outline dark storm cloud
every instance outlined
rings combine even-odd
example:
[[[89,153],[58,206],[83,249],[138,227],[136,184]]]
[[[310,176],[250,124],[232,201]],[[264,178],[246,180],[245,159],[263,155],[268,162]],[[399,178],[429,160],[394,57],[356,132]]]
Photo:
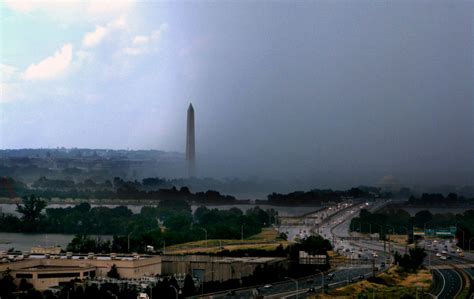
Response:
[[[371,182],[385,174],[393,174],[408,182],[452,182],[473,183],[474,150],[473,33],[473,4],[461,1],[329,2],[312,1],[292,3],[277,2],[208,4],[186,5],[183,25],[190,35],[206,32],[202,47],[196,51],[196,79],[189,93],[196,103],[198,126],[198,151],[204,154],[222,156],[233,161],[222,172],[232,176],[232,166],[237,174],[324,179],[330,172],[336,181],[338,172],[345,181]]]

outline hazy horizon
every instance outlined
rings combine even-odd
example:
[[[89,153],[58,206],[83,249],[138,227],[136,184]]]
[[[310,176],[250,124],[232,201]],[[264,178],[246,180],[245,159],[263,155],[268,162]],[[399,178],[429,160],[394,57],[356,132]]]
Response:
[[[199,176],[228,177],[258,177],[338,186],[369,184],[391,174],[405,184],[441,184],[474,185],[474,44],[474,1],[420,1],[398,2],[349,1],[279,2],[145,2],[141,1],[77,2],[4,1],[0,3],[1,25],[1,47],[0,148],[75,148],[151,149],[183,154],[185,147],[186,109],[191,101],[195,109],[197,166]]]

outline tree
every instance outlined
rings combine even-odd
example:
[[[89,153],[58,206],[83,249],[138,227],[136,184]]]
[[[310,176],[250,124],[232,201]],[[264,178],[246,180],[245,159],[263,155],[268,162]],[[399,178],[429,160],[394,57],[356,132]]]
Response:
[[[314,255],[322,254],[326,254],[327,251],[332,250],[332,247],[329,241],[319,236],[310,236],[301,241],[299,250],[301,250],[305,251],[309,254]]]
[[[32,284],[27,282],[27,280],[23,278],[23,279],[20,280],[19,289],[21,291],[26,291],[34,287],[33,286]]]
[[[117,268],[115,264],[113,264],[110,270],[107,274],[107,276],[111,278],[120,279],[120,274],[118,272]]]
[[[427,210],[422,210],[424,211],[420,211],[414,215],[414,225],[420,228],[424,227],[424,223],[425,224],[433,219],[433,217],[432,213]]]
[[[189,274],[188,273],[185,277],[183,289],[183,295],[184,297],[188,297],[194,295],[195,291],[196,291],[195,288],[194,282],[192,276]]]
[[[3,277],[0,281],[0,298],[13,298],[13,297],[12,293],[16,290],[16,286],[13,282],[14,278],[8,273],[7,274],[3,276]]]
[[[103,250],[97,250],[97,242],[93,239],[86,235],[76,235],[73,239],[67,246],[67,251],[76,252],[88,253],[89,252],[98,252]]]
[[[23,205],[17,204],[17,210],[22,216],[22,220],[27,223],[33,224],[39,221],[41,214],[43,210],[47,205],[46,201],[45,201],[40,198],[34,195],[23,197]]]
[[[395,252],[394,257],[395,263],[405,271],[413,271],[419,269],[423,263],[423,261],[426,256],[426,254],[423,248],[416,247],[409,250],[409,254],[406,254],[402,255],[397,252]]]

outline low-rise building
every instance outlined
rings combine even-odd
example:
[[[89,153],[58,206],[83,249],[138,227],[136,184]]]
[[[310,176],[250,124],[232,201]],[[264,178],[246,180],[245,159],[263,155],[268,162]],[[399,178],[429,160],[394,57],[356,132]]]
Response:
[[[0,264],[0,273],[10,273],[18,285],[21,279],[25,279],[40,291],[52,287],[75,278],[82,279],[88,277],[105,277],[114,264],[120,276],[124,278],[128,278],[132,279],[147,276],[152,276],[161,274],[161,256],[140,256],[136,255],[132,256],[128,255],[118,256],[113,254],[109,255],[90,255],[86,256],[67,254],[69,255],[31,255],[21,260],[14,260],[11,262]]]
[[[288,259],[279,257],[222,257],[202,255],[185,255],[181,256],[175,255],[164,255],[162,258],[162,275],[190,274],[194,277],[196,277],[201,281],[224,281],[234,279],[240,279],[244,277],[252,275],[255,270],[258,266],[265,267],[270,265],[288,267]]]
[[[0,263],[0,279],[3,273],[8,273],[13,276],[14,282],[18,285],[23,278],[39,290],[43,290],[66,283],[73,279],[98,278],[105,278],[114,264],[121,279],[137,280],[158,275],[167,275],[184,278],[185,274],[189,274],[199,281],[223,281],[242,278],[253,274],[257,267],[263,268],[270,266],[288,268],[288,259],[279,257],[223,257],[200,255],[166,255],[158,256],[142,255],[119,255],[115,254],[105,255],[96,255],[91,253],[87,255],[68,254],[54,255],[46,254],[25,256],[20,259],[9,255],[9,261]]]

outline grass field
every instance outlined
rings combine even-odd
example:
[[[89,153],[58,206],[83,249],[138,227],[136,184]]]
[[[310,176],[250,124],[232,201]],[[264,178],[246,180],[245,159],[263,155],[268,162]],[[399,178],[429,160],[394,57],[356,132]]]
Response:
[[[325,296],[317,295],[311,298],[386,298],[399,298],[407,295],[415,298],[417,294],[421,298],[422,293],[427,291],[431,285],[432,277],[429,270],[423,269],[415,273],[407,273],[401,272],[396,266],[384,273],[377,275],[378,283],[370,282],[366,280],[355,283],[348,286],[332,290]]]
[[[285,247],[288,246],[289,242],[282,240],[278,240],[278,232],[272,228],[264,228],[261,233],[252,236],[243,240],[237,240],[223,239],[219,240],[215,239],[196,241],[174,245],[166,248],[166,253],[171,254],[186,254],[200,252],[214,253],[226,249],[230,251],[241,249],[253,249],[272,250],[281,244]]]

